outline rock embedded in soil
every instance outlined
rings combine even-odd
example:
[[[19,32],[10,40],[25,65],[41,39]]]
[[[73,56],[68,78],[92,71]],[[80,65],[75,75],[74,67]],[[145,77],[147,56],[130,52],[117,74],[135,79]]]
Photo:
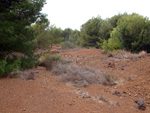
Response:
[[[116,91],[112,94],[120,97],[121,95],[119,91]]]
[[[138,104],[138,109],[140,110],[144,110],[142,111],[146,110],[146,106],[143,100],[139,99],[134,102]]]

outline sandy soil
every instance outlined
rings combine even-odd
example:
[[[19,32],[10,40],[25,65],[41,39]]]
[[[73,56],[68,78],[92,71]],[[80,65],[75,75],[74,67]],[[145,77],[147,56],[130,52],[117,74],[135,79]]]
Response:
[[[87,87],[82,88],[76,87],[69,83],[64,83],[60,81],[58,76],[51,76],[51,72],[47,70],[43,67],[39,67],[33,70],[36,74],[35,80],[30,80],[26,81],[19,78],[6,78],[0,79],[0,113],[139,113],[143,112],[146,113],[150,113],[150,56],[146,55],[142,57],[134,58],[125,58],[109,57],[105,54],[103,54],[101,50],[97,49],[83,49],[61,50],[57,49],[59,48],[54,48],[51,52],[51,54],[56,54],[60,55],[64,58],[69,59],[81,66],[88,66],[103,72],[110,72],[115,74],[119,79],[118,85],[112,87],[99,84],[92,84]],[[139,110],[138,105],[134,102],[138,99],[143,100],[146,106],[146,110]],[[114,94],[115,92],[119,92],[119,94]]]

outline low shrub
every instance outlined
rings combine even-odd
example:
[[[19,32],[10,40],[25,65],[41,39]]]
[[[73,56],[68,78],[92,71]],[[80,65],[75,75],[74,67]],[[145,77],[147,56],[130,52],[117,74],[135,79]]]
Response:
[[[72,62],[67,60],[61,60],[57,62],[52,69],[52,73],[56,75],[61,75],[61,81],[66,82],[70,82],[74,84],[76,85],[74,86],[84,86],[84,87],[88,85],[89,84],[98,83],[98,72],[88,67],[81,67],[76,65]]]
[[[18,75],[18,70],[25,70],[31,68],[35,66],[36,68],[39,64],[39,55],[32,55],[34,54],[26,56],[24,55],[19,56],[15,55],[17,56],[13,55],[15,56],[11,55],[8,55],[2,58],[4,60],[0,60],[0,76],[2,77],[6,76],[10,77],[14,77],[14,76]]]
[[[46,69],[50,70],[50,68],[51,70],[56,61],[60,60],[61,58],[61,57],[57,55],[55,56],[50,55],[48,54],[44,54],[46,55],[42,56],[40,64],[40,66],[42,66],[46,67]]]
[[[1,77],[5,76],[14,70],[19,69],[20,69],[21,61],[18,59],[13,59],[13,60],[9,58],[5,59],[7,60],[1,60],[0,63],[0,75]]]
[[[103,75],[102,84],[108,86],[112,86],[117,85],[116,82],[118,78],[116,78],[118,77],[111,73],[106,73]]]
[[[20,78],[24,80],[34,80],[35,78],[35,72],[31,70],[24,70],[26,71],[21,71],[20,74]]]
[[[54,56],[48,55],[48,56],[46,55],[41,62],[40,65],[46,67],[46,69],[49,69],[53,75],[60,76],[60,80],[63,82],[69,82],[74,84],[75,86],[80,87],[85,87],[89,84],[93,84],[96,83],[105,85],[110,86],[116,85],[116,83],[117,77],[115,75],[108,73],[106,74],[100,73],[97,71],[89,67],[82,67],[75,64],[71,61],[64,59],[60,59],[60,57],[58,56]]]
[[[21,69],[24,70],[34,67],[35,66],[36,68],[39,64],[40,63],[39,60],[40,55],[32,55],[30,56],[24,56],[20,58],[21,62]]]
[[[62,43],[61,44],[62,49],[64,49],[75,48],[75,46],[72,42],[68,41],[66,41]]]

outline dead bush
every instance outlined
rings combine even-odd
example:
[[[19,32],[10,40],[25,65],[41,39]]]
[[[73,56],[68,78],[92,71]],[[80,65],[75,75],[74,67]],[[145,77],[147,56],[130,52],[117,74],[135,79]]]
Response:
[[[106,96],[100,95],[96,97],[96,101],[97,100],[105,102],[110,102],[104,97]]]
[[[20,78],[24,80],[34,80],[35,78],[35,72],[31,70],[24,70],[26,71],[21,71],[20,74]]]
[[[47,57],[49,58],[45,58],[41,63],[41,65],[47,67],[45,68],[50,69],[52,74],[54,75],[61,76],[60,79],[63,82],[69,82],[74,84],[75,86],[80,87],[85,87],[89,85],[87,84],[99,83],[104,85],[111,86],[116,85],[116,83],[115,83],[117,78],[114,75],[110,74],[104,74],[97,71],[91,68],[87,67],[82,67],[75,64],[71,61],[65,59],[61,59],[54,57]]]
[[[140,56],[138,57],[143,57],[148,53],[146,51],[142,51],[141,52],[140,51],[138,55]]]
[[[104,85],[108,86],[112,86],[117,85],[116,82],[118,79],[114,74],[110,73],[105,73],[103,76],[101,83]]]
[[[128,51],[121,50],[121,51],[114,53],[114,57],[116,58],[123,59],[135,59],[139,57],[139,55],[134,53],[132,53]]]
[[[142,51],[138,53],[132,53],[129,51],[121,50],[118,50],[114,51],[103,51],[100,53],[107,55],[109,57],[111,57],[121,59],[134,59],[143,57],[148,54],[147,53],[146,51]]]
[[[54,56],[48,54],[44,55],[41,59],[40,66],[43,66],[47,68],[45,69],[51,70],[53,66],[55,63],[56,62],[59,60],[60,60],[60,56]]]
[[[98,83],[98,72],[88,67],[82,67],[78,66],[72,62],[67,60],[62,60],[58,61],[52,69],[52,73],[56,75],[61,75],[61,81],[66,82],[70,82],[76,85],[77,86],[81,86],[85,87],[89,84],[96,83]]]

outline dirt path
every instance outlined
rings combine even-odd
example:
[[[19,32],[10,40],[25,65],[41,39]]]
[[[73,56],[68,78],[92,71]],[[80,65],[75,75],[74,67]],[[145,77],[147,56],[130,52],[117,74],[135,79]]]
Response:
[[[51,72],[42,67],[37,67],[39,68],[33,70],[36,72],[36,80],[31,80],[25,81],[18,78],[12,78],[14,79],[6,78],[0,80],[0,113],[139,113],[141,112],[150,113],[150,67],[150,56],[146,56],[142,58],[134,59],[125,59],[109,58],[102,54],[101,50],[93,49],[80,49],[70,50],[64,51],[55,49],[52,52],[60,55],[65,58],[69,59],[82,66],[88,66],[101,71],[106,72],[112,72],[116,74],[122,81],[119,85],[113,87],[109,87],[98,84],[92,84],[85,88],[80,88],[72,86],[72,84],[68,83],[64,83],[59,81],[59,77],[55,76],[51,76]],[[137,109],[137,105],[134,101],[140,98],[145,101],[146,107],[146,111],[141,111]],[[115,94],[115,92],[119,92],[119,95]],[[108,65],[111,64],[112,66]]]

